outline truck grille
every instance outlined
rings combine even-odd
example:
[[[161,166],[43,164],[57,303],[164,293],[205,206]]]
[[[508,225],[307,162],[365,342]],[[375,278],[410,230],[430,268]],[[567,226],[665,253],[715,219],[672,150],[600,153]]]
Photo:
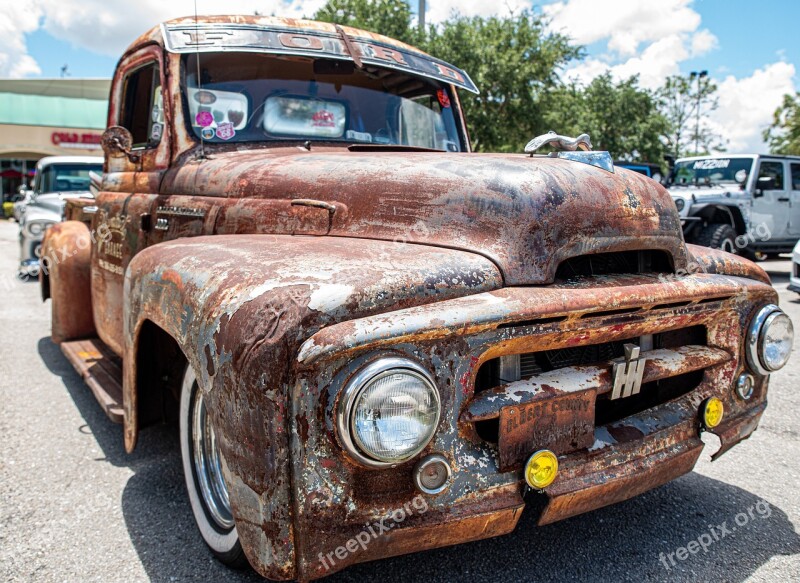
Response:
[[[481,394],[487,391],[505,391],[504,386],[517,380],[534,379],[539,375],[548,376],[579,369],[603,364],[625,355],[624,344],[642,345],[642,336],[620,341],[528,353],[519,355],[519,370],[498,358],[486,362],[477,373],[474,396],[479,400]],[[638,394],[621,399],[611,400],[609,393],[597,394],[595,406],[595,426],[602,426],[653,407],[692,391],[703,381],[704,370],[691,370],[684,372],[676,371],[676,375],[643,384]],[[658,333],[647,337],[648,350],[671,349],[675,350],[707,346],[707,331],[705,326],[698,325],[682,329]],[[479,436],[486,441],[497,443],[499,426],[497,417],[475,420],[475,428]]]
[[[565,281],[581,277],[598,276],[620,274],[669,273],[674,272],[670,256],[663,251],[643,250],[609,253],[590,254],[570,258],[563,261],[559,264],[556,274],[556,281]]]

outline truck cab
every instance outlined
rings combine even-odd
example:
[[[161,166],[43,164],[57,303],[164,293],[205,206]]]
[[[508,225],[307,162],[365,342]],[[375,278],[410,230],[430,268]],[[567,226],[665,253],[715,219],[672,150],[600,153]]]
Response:
[[[703,450],[702,431],[720,436],[718,456],[753,433],[766,405],[769,375],[788,360],[793,331],[764,270],[734,255],[685,244],[679,214],[667,190],[650,178],[613,166],[609,153],[589,151],[589,137],[539,136],[520,154],[472,154],[459,94],[478,90],[465,71],[410,46],[364,30],[316,22],[250,15],[173,19],[144,34],[122,55],[112,83],[102,182],[93,207],[68,206],[70,220],[49,228],[43,247],[42,293],[52,308],[52,336],[112,420],[122,424],[128,452],[149,424],[178,423],[187,494],[198,529],[211,552],[227,565],[250,564],[260,575],[280,580],[319,578],[356,563],[510,533],[525,510],[545,524],[626,499],[690,471]],[[538,503],[525,505],[529,490]]]

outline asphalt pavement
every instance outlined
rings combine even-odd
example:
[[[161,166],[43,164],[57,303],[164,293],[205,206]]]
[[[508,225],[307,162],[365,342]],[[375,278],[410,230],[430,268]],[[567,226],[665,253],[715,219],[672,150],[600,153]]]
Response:
[[[16,223],[0,221],[0,492],[0,577],[6,581],[235,581],[263,581],[251,571],[231,572],[209,554],[196,530],[183,483],[177,427],[163,426],[143,430],[135,453],[125,454],[121,427],[110,422],[49,336],[50,305],[40,301],[38,284],[15,279],[18,251]],[[347,581],[415,582],[456,581],[781,581],[800,580],[800,494],[800,439],[797,425],[800,396],[800,340],[790,365],[772,377],[769,405],[757,433],[712,464],[706,452],[693,473],[632,500],[542,528],[535,527],[532,513],[524,513],[515,532],[504,537],[355,566],[326,580],[332,583]],[[789,260],[763,262],[781,296],[781,304],[800,330],[800,296],[787,291]]]

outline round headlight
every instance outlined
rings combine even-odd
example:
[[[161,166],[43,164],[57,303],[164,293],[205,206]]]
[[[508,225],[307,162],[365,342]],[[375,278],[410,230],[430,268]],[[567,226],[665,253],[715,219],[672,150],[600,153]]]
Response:
[[[680,212],[684,209],[685,205],[685,200],[681,198],[677,198],[676,200],[675,198],[675,204],[678,211]]]
[[[37,236],[42,233],[44,229],[43,224],[39,222],[30,222],[27,227],[29,232],[32,236]]]
[[[414,362],[399,358],[384,358],[369,365],[357,373],[346,387],[338,405],[337,422],[340,438],[348,452],[357,460],[367,465],[382,467],[393,465],[413,458],[430,442],[440,418],[440,401],[438,392],[426,371]]]
[[[767,375],[782,368],[787,362],[791,353],[794,336],[792,323],[788,316],[775,305],[769,305],[760,309],[753,319],[748,333],[747,344],[747,354],[748,362],[752,370],[762,375]]]

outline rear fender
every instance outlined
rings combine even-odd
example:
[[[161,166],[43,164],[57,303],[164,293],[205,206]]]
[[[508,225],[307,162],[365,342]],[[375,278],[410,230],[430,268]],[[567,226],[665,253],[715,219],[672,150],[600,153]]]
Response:
[[[125,319],[124,396],[126,449],[133,450],[137,435],[137,342],[143,322],[150,321],[175,339],[197,374],[199,386],[204,391],[227,470],[226,475],[239,536],[250,561],[262,575],[279,580],[296,576],[290,466],[293,373],[299,346],[321,328],[347,320],[501,288],[503,282],[496,266],[484,257],[464,252],[419,245],[346,238],[267,235],[229,235],[184,239],[156,245],[137,254],[128,267],[125,282]]]
[[[96,335],[93,317],[91,293],[90,263],[92,239],[90,231],[84,223],[77,221],[68,221],[54,225],[46,232],[42,245],[40,280],[41,291],[43,300],[50,298],[52,315],[51,336],[53,342],[58,343],[70,340],[91,337]]]

